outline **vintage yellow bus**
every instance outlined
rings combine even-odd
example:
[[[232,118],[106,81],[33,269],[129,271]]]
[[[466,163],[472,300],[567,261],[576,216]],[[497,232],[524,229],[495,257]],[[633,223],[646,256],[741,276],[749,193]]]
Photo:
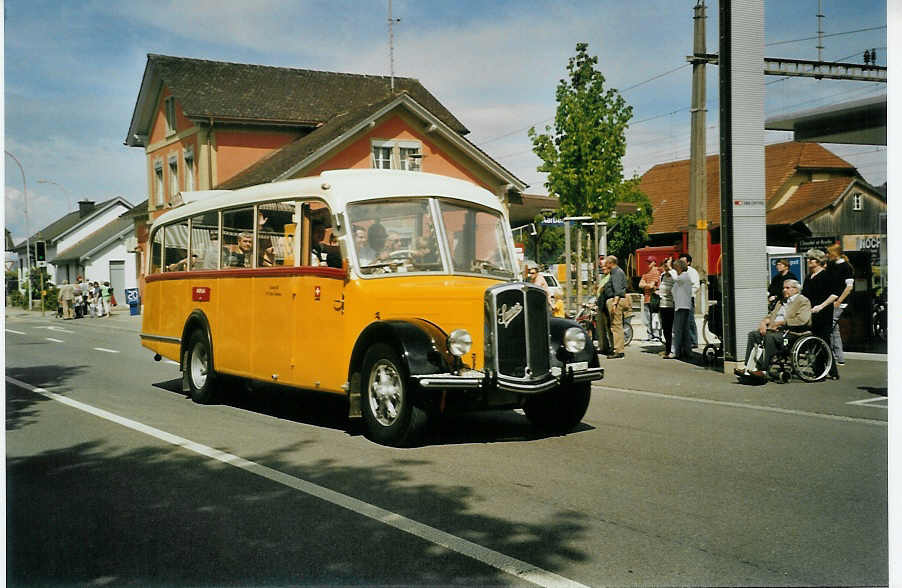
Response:
[[[201,404],[215,401],[218,373],[346,396],[350,418],[363,418],[368,438],[389,445],[414,444],[429,418],[449,411],[522,408],[534,425],[553,432],[568,432],[582,420],[589,402],[591,381],[604,377],[593,344],[576,322],[550,317],[544,290],[520,281],[509,224],[499,198],[472,183],[432,174],[384,170],[348,170],[229,191],[183,193],[184,204],[159,216],[151,227],[141,340],[158,360],[164,356],[180,363],[184,391]]]

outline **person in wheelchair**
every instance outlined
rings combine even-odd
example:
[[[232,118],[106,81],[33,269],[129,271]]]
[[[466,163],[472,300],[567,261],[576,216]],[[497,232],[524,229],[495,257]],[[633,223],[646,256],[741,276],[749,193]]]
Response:
[[[804,296],[800,294],[801,287],[798,281],[791,279],[786,279],[783,285],[784,301],[778,303],[770,313],[761,321],[757,330],[749,332],[748,336],[745,366],[734,368],[734,374],[739,377],[750,376],[762,379],[766,379],[766,371],[773,357],[784,349],[784,330],[798,331],[807,330],[811,323],[811,305],[809,300]],[[758,345],[763,343],[764,349],[763,357],[758,357],[755,363],[756,370],[750,370],[750,357]]]

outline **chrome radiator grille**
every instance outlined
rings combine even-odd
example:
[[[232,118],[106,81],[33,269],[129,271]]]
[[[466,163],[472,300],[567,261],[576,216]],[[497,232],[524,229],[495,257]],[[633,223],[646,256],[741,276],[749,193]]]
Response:
[[[544,377],[550,371],[549,346],[549,318],[546,294],[542,288],[523,283],[499,285],[486,291],[486,364],[494,369],[500,377],[522,380],[530,380]]]

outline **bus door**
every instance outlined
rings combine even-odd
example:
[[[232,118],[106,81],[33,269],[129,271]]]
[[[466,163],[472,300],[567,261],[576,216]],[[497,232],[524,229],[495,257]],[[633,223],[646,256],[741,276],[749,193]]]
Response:
[[[295,323],[295,343],[294,362],[298,378],[297,385],[307,388],[342,393],[341,386],[347,378],[347,361],[344,357],[343,324],[343,296],[345,275],[341,267],[341,255],[338,246],[332,244],[332,229],[331,216],[327,207],[321,202],[313,201],[303,206],[301,218],[303,241],[298,249],[303,270],[297,281],[297,319]]]
[[[297,376],[293,359],[295,344],[293,327],[298,319],[297,306],[297,270],[295,266],[299,205],[297,201],[282,201],[257,205],[256,247],[256,268],[264,270],[255,272],[253,280],[253,334],[251,346],[252,369],[255,377],[276,383],[297,384]]]

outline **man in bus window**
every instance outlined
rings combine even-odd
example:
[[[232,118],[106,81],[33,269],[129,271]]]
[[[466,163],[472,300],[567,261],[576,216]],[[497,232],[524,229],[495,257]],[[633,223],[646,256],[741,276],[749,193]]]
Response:
[[[252,267],[252,261],[253,239],[252,234],[247,232],[243,232],[238,235],[238,240],[237,244],[231,245],[226,245],[223,249],[223,258],[222,256],[223,267]]]
[[[377,221],[368,228],[367,235],[367,243],[358,249],[358,257],[361,265],[367,265],[374,262],[385,247],[385,242],[387,238],[387,232],[384,226]]]

